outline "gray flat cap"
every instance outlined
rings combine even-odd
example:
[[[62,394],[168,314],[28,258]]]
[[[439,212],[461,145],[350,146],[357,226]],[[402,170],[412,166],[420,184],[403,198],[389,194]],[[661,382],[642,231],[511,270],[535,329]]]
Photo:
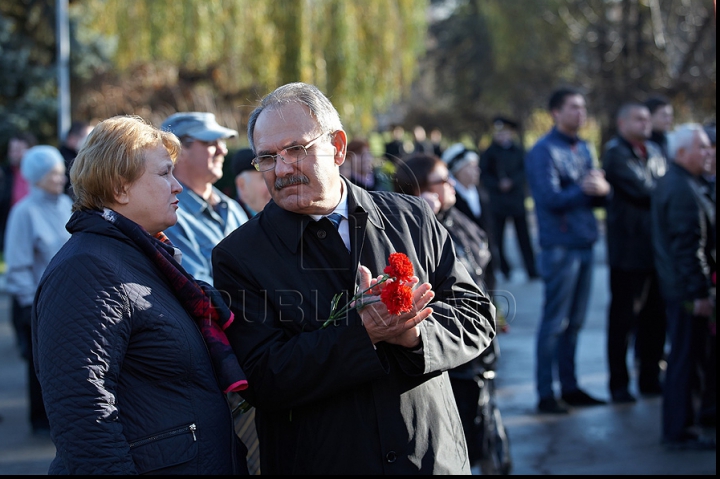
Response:
[[[162,123],[161,128],[163,130],[171,132],[179,138],[184,136],[188,136],[203,141],[213,141],[218,139],[234,137],[238,135],[237,131],[232,129],[226,128],[218,124],[213,113],[201,112],[182,112],[173,114]]]

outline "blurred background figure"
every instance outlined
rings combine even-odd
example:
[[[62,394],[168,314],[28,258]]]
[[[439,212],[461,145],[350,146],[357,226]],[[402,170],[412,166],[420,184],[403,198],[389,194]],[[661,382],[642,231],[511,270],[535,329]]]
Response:
[[[430,133],[430,140],[433,146],[433,152],[436,156],[441,157],[443,152],[442,141],[442,131],[438,128],[433,128]]]
[[[393,165],[397,164],[403,157],[411,151],[406,148],[405,133],[405,129],[400,125],[395,125],[392,129],[392,137],[390,141],[385,144],[384,158]]]
[[[261,172],[257,171],[251,163],[255,156],[251,148],[244,148],[237,151],[232,158],[232,168],[237,195],[236,199],[249,218],[253,217],[264,208],[271,198]]]
[[[672,131],[668,137],[668,152],[673,159],[667,173],[659,180],[652,197],[651,208],[653,249],[662,294],[665,300],[670,347],[663,390],[662,443],[669,449],[698,449],[713,450],[716,446],[714,438],[701,436],[697,429],[700,411],[697,394],[705,379],[703,366],[709,324],[716,313],[715,294],[711,273],[716,269],[714,251],[716,229],[715,205],[710,201],[707,186],[702,180],[702,175],[706,172],[712,150],[708,136],[700,124],[683,124]]]
[[[506,258],[504,251],[505,232],[507,220],[511,220],[529,280],[539,278],[536,268],[535,257],[528,227],[525,203],[527,192],[524,161],[525,151],[514,139],[518,126],[516,122],[502,117],[496,117],[494,121],[492,144],[481,154],[480,167],[482,174],[482,182],[489,195],[498,255],[496,263],[507,280],[511,278],[511,267]]]
[[[701,398],[698,422],[703,427],[716,427],[716,381],[717,377],[716,360],[717,339],[716,334],[716,308],[714,308],[713,313],[708,322],[708,332],[705,343],[703,363],[703,376],[704,380],[701,385]],[[716,126],[714,122],[703,126],[710,142],[710,152],[705,171],[701,177],[706,187],[706,195],[716,212]],[[716,251],[717,233],[714,229],[711,233],[711,244],[709,248],[709,254],[713,260],[710,264],[710,274],[712,287],[716,289]]]
[[[496,286],[496,278],[495,269],[497,253],[496,237],[492,221],[490,199],[486,192],[480,185],[480,176],[479,157],[477,153],[470,150],[461,143],[455,143],[445,150],[442,159],[446,164],[450,174],[454,181],[454,189],[456,193],[456,207],[474,222],[487,234],[491,255],[491,259],[485,268],[484,279],[490,297]]]
[[[378,185],[377,190],[386,191],[393,191],[393,182],[397,166],[405,155],[412,151],[412,142],[408,148],[405,136],[405,129],[400,125],[396,125],[392,127],[391,136],[391,140],[385,143],[385,149],[378,170]]]
[[[165,131],[169,131],[179,138],[182,148],[175,166],[174,175],[184,188],[178,195],[179,203],[177,223],[164,231],[170,241],[183,252],[182,266],[196,278],[213,285],[211,257],[212,250],[217,243],[242,224],[248,220],[247,215],[238,202],[221,192],[214,184],[222,178],[225,157],[228,153],[226,140],[237,136],[237,131],[218,125],[214,114],[205,112],[180,112],[169,116],[160,127]]]
[[[579,334],[585,322],[592,286],[594,263],[593,245],[599,240],[598,222],[593,209],[604,206],[610,189],[602,171],[596,168],[596,158],[591,144],[577,136],[587,119],[587,109],[584,95],[578,90],[571,88],[560,88],[551,94],[548,107],[554,122],[553,128],[536,142],[526,156],[526,175],[535,204],[540,248],[540,270],[544,283],[544,303],[537,334],[536,353],[536,387],[539,413],[567,414],[573,406],[591,406],[605,404],[605,401],[592,397],[579,387],[575,364]],[[554,391],[555,378],[559,379],[561,396],[557,398]]]
[[[9,139],[7,146],[7,161],[2,164],[0,168],[0,250],[4,249],[3,246],[6,225],[11,207],[30,192],[30,186],[22,175],[20,169],[21,160],[26,151],[37,144],[37,139],[32,133],[26,132],[15,132]]]
[[[16,331],[20,353],[27,363],[28,393],[31,425],[34,433],[49,432],[49,425],[38,380],[34,369],[31,342],[31,307],[40,279],[51,259],[70,237],[65,226],[71,215],[72,201],[64,192],[66,181],[64,160],[58,150],[51,146],[42,145],[30,148],[24,155],[21,166],[21,173],[30,185],[30,193],[11,208],[5,233],[7,291],[12,295],[12,320]]]
[[[413,130],[413,153],[419,153],[434,154],[434,148],[432,143],[427,137],[425,128],[420,125],[416,125]]]
[[[714,122],[705,125],[704,128],[705,132],[708,136],[711,147],[710,146],[711,151],[708,165],[704,174],[703,177],[708,184],[712,197],[712,201],[716,202],[716,125]]]
[[[433,154],[414,153],[407,156],[398,169],[395,179],[395,191],[424,198],[452,237],[458,258],[470,273],[477,284],[486,292],[485,271],[491,257],[487,233],[456,207],[455,181],[451,176],[443,160]],[[448,372],[461,419],[472,467],[481,467],[487,455],[501,453],[499,461],[489,461],[500,465],[500,469],[493,473],[509,473],[509,443],[499,444],[491,450],[485,450],[483,438],[492,435],[506,439],[506,434],[498,410],[492,412],[495,416],[494,428],[489,428],[489,418],[485,417],[480,407],[482,387],[494,387],[489,383],[495,376],[496,364],[500,353],[497,335],[489,347],[477,358]],[[484,469],[482,474],[491,474]],[[490,404],[495,405],[493,396]]]
[[[83,121],[73,121],[62,143],[58,149],[64,159],[67,179],[65,187],[65,193],[72,196],[71,188],[71,184],[69,180],[69,173],[71,165],[84,141],[93,128],[93,126],[87,122]]]
[[[660,96],[654,96],[645,100],[645,106],[649,109],[651,117],[652,128],[650,140],[659,145],[664,157],[669,161],[672,160],[668,155],[667,135],[672,130],[674,121],[674,112],[673,107],[668,98]]]
[[[412,153],[406,157],[399,167],[395,179],[395,191],[424,198],[440,221],[448,230],[455,243],[458,257],[483,291],[487,292],[485,269],[491,258],[488,236],[473,220],[459,210],[456,205],[457,199],[455,187],[456,181],[450,174],[446,164],[438,157],[433,154],[421,153]]]
[[[369,142],[364,138],[356,138],[348,143],[345,161],[341,167],[346,169],[341,173],[354,184],[363,188],[369,191],[379,190],[381,186],[378,176],[379,173],[375,165],[375,159],[370,149]]]
[[[659,179],[667,172],[667,162],[658,145],[650,141],[651,122],[649,109],[641,103],[628,103],[621,106],[616,116],[617,135],[605,145],[602,161],[607,180],[613,189],[607,203],[606,238],[610,271],[610,300],[607,323],[607,354],[609,374],[609,390],[613,403],[628,403],[636,400],[629,390],[630,377],[627,365],[627,355],[629,344],[633,343],[634,355],[638,364],[637,390],[648,397],[662,394],[660,362],[663,358],[666,335],[666,317],[652,252],[651,219],[650,209],[651,197]]]

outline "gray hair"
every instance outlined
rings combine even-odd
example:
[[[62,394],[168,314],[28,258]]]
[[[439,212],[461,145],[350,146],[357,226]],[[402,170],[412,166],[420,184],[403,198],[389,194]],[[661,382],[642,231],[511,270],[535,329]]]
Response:
[[[253,135],[258,116],[266,109],[275,109],[291,103],[299,103],[307,106],[319,125],[323,133],[332,133],[343,128],[338,112],[327,97],[314,85],[298,82],[283,85],[265,96],[261,101],[259,106],[253,110],[249,117],[247,131],[250,148],[255,151]]]
[[[667,139],[667,147],[668,155],[670,160],[675,160],[678,151],[682,148],[688,149],[692,146],[695,136],[699,132],[704,132],[702,125],[695,123],[686,123],[676,127],[673,131],[668,134]]]

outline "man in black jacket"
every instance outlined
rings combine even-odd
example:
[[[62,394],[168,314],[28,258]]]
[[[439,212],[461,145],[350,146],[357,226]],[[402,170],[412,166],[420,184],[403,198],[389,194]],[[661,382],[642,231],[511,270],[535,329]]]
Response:
[[[659,145],[663,155],[668,160],[672,159],[668,156],[667,136],[668,132],[672,130],[674,119],[674,112],[673,107],[668,99],[660,96],[655,96],[645,100],[645,106],[649,109],[651,117],[652,129],[650,140]]]
[[[715,449],[715,440],[701,437],[693,429],[696,424],[696,409],[693,394],[697,372],[700,368],[704,343],[708,334],[708,320],[715,312],[714,287],[709,276],[715,259],[711,250],[714,242],[711,236],[715,231],[715,206],[708,199],[704,184],[700,179],[709,164],[711,151],[709,138],[700,125],[690,124],[679,127],[668,136],[669,153],[674,159],[666,175],[660,179],[652,197],[652,230],[655,261],[665,302],[671,348],[668,358],[663,394],[663,410],[662,441],[670,449]]]
[[[513,135],[517,128],[517,124],[511,120],[498,116],[494,123],[494,132],[492,144],[482,153],[480,160],[480,168],[482,172],[483,184],[489,194],[498,256],[499,266],[506,279],[510,279],[511,269],[504,252],[504,233],[507,220],[511,218],[527,274],[529,279],[535,279],[539,277],[536,269],[535,256],[528,227],[525,203],[527,192],[524,163],[525,151],[518,143],[513,140]]]
[[[652,252],[650,209],[650,200],[658,179],[664,175],[667,168],[666,161],[657,145],[649,141],[651,123],[649,109],[640,103],[627,103],[620,108],[617,115],[618,134],[606,144],[602,160],[607,180],[613,188],[607,207],[607,241],[611,300],[608,314],[607,333],[607,352],[609,371],[609,388],[613,402],[620,403],[634,402],[636,398],[628,391],[629,379],[626,356],[631,336],[635,336],[634,348],[639,364],[638,386],[641,394],[656,395],[661,393],[659,362],[663,356],[666,332],[664,307],[660,293]]]

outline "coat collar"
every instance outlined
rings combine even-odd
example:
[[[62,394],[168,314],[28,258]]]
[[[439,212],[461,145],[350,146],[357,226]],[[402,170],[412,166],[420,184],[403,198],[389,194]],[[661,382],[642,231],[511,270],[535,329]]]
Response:
[[[206,210],[212,215],[217,214],[214,208],[198,194],[182,183],[183,189],[177,196],[184,211],[194,217],[200,217]],[[217,205],[227,205],[230,198],[213,185],[213,193],[217,195],[219,198]]]
[[[555,125],[551,131],[551,134],[557,138],[573,146],[580,142],[581,140],[579,136],[570,136],[562,132]]]
[[[309,215],[294,213],[283,209],[271,200],[262,212],[258,214],[262,223],[276,234],[290,251],[294,253],[298,253],[301,238],[305,228],[308,224],[314,221]],[[366,215],[369,222],[373,224],[377,229],[384,230],[384,224],[381,214],[370,193],[364,189],[354,185],[343,177],[344,184],[348,190],[348,213],[351,224],[355,224],[358,217]]]

